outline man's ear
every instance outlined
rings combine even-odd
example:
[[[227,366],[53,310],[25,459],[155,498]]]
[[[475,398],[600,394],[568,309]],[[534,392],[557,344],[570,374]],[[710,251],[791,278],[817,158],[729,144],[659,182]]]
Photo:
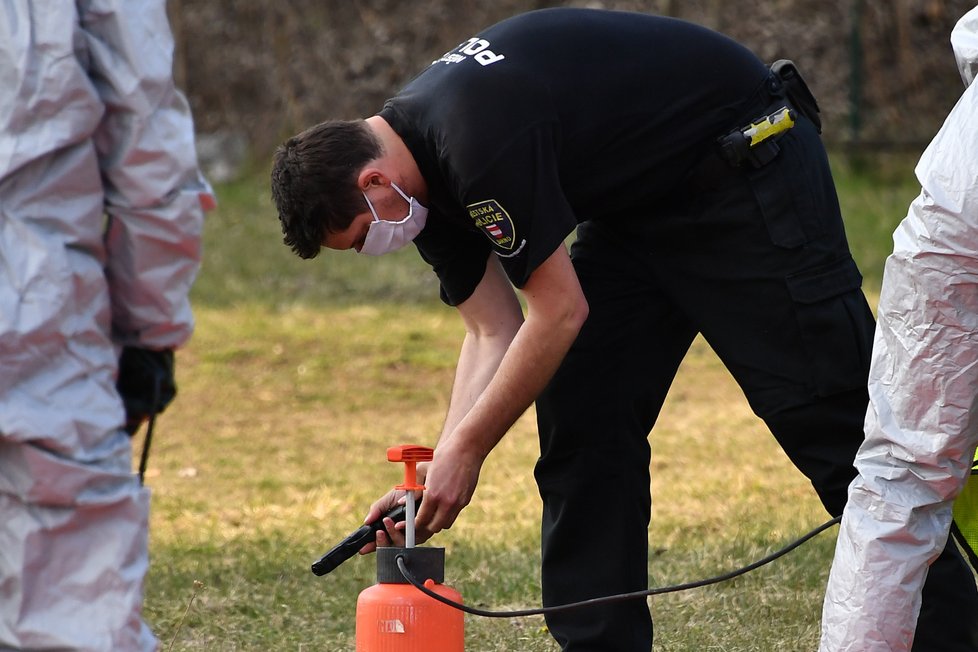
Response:
[[[364,192],[372,187],[379,186],[390,186],[390,179],[383,171],[376,167],[367,166],[358,174],[357,183],[359,189]]]

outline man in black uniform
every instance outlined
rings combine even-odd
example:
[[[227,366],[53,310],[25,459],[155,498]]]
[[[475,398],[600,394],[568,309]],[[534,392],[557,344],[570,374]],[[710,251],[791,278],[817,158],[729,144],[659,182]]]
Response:
[[[551,605],[646,589],[649,509],[649,434],[678,366],[697,332],[705,336],[797,467],[809,477],[830,514],[842,512],[867,403],[865,384],[875,321],[860,289],[861,277],[849,252],[829,167],[816,129],[817,113],[797,75],[776,75],[745,48],[715,32],[675,19],[597,10],[551,9],[520,15],[492,26],[435,61],[366,121],[330,121],[286,141],[276,154],[272,189],[288,246],[307,259],[324,247],[380,254],[413,241],[440,279],[442,299],[459,310],[466,328],[448,415],[425,480],[427,490],[416,520],[419,542],[451,525],[473,495],[483,460],[520,415],[536,399],[542,451],[535,473],[543,501],[543,597]],[[652,641],[652,622],[644,600],[549,615],[551,633],[567,651],[648,651]],[[960,614],[978,601],[954,575],[968,572],[951,550],[935,566],[931,603]],[[923,623],[918,630],[918,650],[974,650],[961,619]],[[751,148],[737,130],[774,113],[779,126]],[[371,507],[371,520],[396,499],[391,493]],[[525,320],[512,286],[522,289],[527,305]],[[389,539],[400,543],[401,533],[388,521]],[[563,242],[577,228],[569,256]]]

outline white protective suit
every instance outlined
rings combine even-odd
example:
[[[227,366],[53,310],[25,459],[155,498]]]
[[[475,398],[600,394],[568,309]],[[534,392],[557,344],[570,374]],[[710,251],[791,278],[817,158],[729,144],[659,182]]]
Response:
[[[173,42],[163,0],[5,0],[0,3],[0,650],[146,651],[159,645],[141,618],[143,578],[148,566],[147,541],[149,494],[132,472],[132,446],[123,428],[124,408],[114,384],[121,345],[166,350],[183,344],[193,329],[188,293],[199,266],[203,206],[214,199],[198,169],[189,107],[172,83]]]
[[[910,650],[921,603],[921,592],[929,564],[938,556],[947,542],[953,501],[967,479],[978,439],[978,84],[972,84],[978,67],[978,11],[976,7],[962,18],[952,32],[951,41],[966,90],[914,170],[923,188],[894,234],[894,250],[886,263],[869,381],[870,403],[865,425],[866,438],[854,462],[859,473],[850,488],[824,602],[820,652],[893,652]]]

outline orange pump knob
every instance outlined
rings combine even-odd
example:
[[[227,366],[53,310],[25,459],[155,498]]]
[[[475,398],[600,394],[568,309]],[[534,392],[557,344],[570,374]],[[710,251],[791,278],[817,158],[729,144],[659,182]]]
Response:
[[[395,486],[395,489],[409,491],[423,490],[424,486],[417,483],[416,466],[417,462],[432,461],[434,449],[415,445],[401,445],[388,448],[387,457],[389,462],[403,462],[405,466],[405,480],[403,484]]]
[[[415,531],[414,527],[415,505],[414,491],[422,491],[426,488],[417,482],[416,467],[417,462],[432,460],[434,451],[430,448],[413,445],[402,445],[389,448],[387,452],[388,460],[394,462],[403,462],[405,466],[405,480],[403,484],[397,485],[395,489],[405,491],[405,547],[410,548],[415,547]]]

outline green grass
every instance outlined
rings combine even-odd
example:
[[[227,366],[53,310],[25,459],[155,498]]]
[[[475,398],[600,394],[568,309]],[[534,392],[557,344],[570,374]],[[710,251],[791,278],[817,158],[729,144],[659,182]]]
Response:
[[[275,308],[285,307],[295,304],[335,306],[341,304],[382,302],[386,303],[437,302],[437,280],[412,247],[381,257],[360,256],[353,252],[330,252],[311,260],[301,260],[282,243],[282,235],[271,199],[267,174],[262,173],[217,189],[220,206],[208,218],[205,225],[205,243],[202,271],[191,295],[196,306],[225,307],[244,304]]]
[[[833,169],[851,248],[865,278],[864,289],[871,295],[878,294],[885,259],[892,249],[892,233],[896,226],[906,215],[909,204],[921,191],[913,172],[916,156],[903,153],[854,158],[840,156],[833,158]]]
[[[386,446],[402,443],[433,444],[445,411],[462,327],[453,311],[439,304],[433,275],[412,251],[370,260],[340,253],[302,262],[283,246],[263,175],[217,189],[222,206],[207,218],[204,267],[193,293],[198,324],[194,340],[177,355],[179,398],[159,419],[147,482],[154,492],[151,522],[151,567],[146,586],[145,616],[168,650],[352,650],[357,593],[374,583],[374,557],[354,558],[323,579],[313,576],[308,566],[360,523],[370,503],[402,478],[400,469],[385,460]],[[773,551],[826,519],[806,480],[792,467],[707,346],[698,340],[680,372],[653,436],[653,517],[649,568],[652,585],[681,583],[728,571]],[[728,583],[649,599],[656,620],[656,651],[813,650],[816,645],[821,598],[835,539],[830,531],[774,564]],[[453,528],[429,543],[447,548],[446,580],[472,605],[501,610],[539,606],[539,499],[531,476],[538,446],[530,412],[490,455],[474,500]],[[910,173],[913,161],[870,165],[835,159],[836,174],[854,253],[866,276],[866,292],[875,296],[893,228],[916,193]],[[490,619],[466,616],[466,648],[475,651],[555,651],[541,618]]]

